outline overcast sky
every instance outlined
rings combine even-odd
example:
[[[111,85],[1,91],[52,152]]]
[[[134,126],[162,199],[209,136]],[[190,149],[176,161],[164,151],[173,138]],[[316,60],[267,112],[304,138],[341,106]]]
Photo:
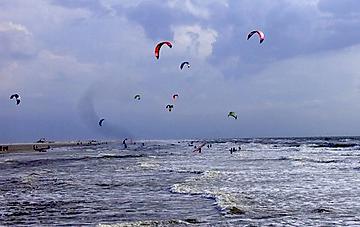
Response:
[[[136,138],[203,138],[236,137],[339,135],[360,135],[360,0],[145,0],[1,0],[0,8],[0,142],[32,141],[42,137],[57,140],[96,138],[108,139],[129,136]],[[173,49],[163,46],[159,61],[154,58],[154,48],[157,43],[164,40],[172,41]],[[266,40],[260,45],[257,37],[246,40],[247,33],[255,29],[265,32]],[[176,93],[180,94],[172,113],[167,112],[165,106],[173,102],[171,96]],[[9,97],[12,93],[20,93],[22,101],[18,107]],[[191,69],[179,70],[179,64],[183,61],[190,61]],[[227,117],[229,110],[238,113],[238,121]],[[141,94],[142,99],[138,101],[133,100],[134,94]],[[98,126],[99,118],[105,118],[103,127]]]

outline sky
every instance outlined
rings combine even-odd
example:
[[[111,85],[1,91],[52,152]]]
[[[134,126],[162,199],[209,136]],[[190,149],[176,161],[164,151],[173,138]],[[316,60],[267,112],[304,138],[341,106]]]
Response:
[[[120,139],[126,137],[142,139],[264,137],[360,135],[360,1],[352,0],[142,0],[1,0],[0,8],[0,143],[34,141],[42,137],[52,140],[94,139]],[[173,48],[162,47],[159,61],[155,59],[154,48],[159,41],[172,41]],[[246,40],[248,32],[259,29],[265,33],[266,39],[261,45],[257,37]],[[22,103],[18,106],[9,98],[12,93],[20,93]],[[182,61],[190,61],[191,68],[178,69]],[[238,120],[227,117],[228,111],[236,111]],[[166,111],[165,106],[173,102],[175,107],[172,112]],[[98,127],[98,120],[105,118],[103,127]],[[176,102],[171,99],[173,94],[180,94]],[[132,97],[141,93],[141,100],[137,101]]]

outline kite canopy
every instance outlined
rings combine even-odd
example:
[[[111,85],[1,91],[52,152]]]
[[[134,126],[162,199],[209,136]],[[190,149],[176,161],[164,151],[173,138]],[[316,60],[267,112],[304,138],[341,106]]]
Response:
[[[14,94],[10,96],[10,99],[16,98],[14,99],[19,99],[21,97],[17,94]]]
[[[265,39],[265,36],[263,32],[259,30],[255,30],[251,32],[250,32],[247,37],[247,41],[248,40],[255,34],[258,34],[260,41],[261,44]]]
[[[186,61],[184,62],[182,62],[180,66],[181,71],[186,64],[189,69],[190,67],[190,63]]]
[[[167,108],[169,112],[171,112],[174,106],[170,104],[169,103],[166,107],[166,110]]]
[[[165,42],[161,42],[156,45],[155,50],[155,56],[158,60],[160,56],[160,51],[161,47],[165,44],[170,48],[172,48],[172,46],[171,42],[167,41],[163,41]]]
[[[237,114],[234,112],[229,112],[228,115],[228,117],[234,117],[232,118],[237,119]]]
[[[176,100],[177,99],[179,95],[177,94],[175,94],[172,96],[173,100]]]
[[[134,99],[140,100],[141,98],[139,94],[138,94],[134,96]]]
[[[20,98],[21,97],[17,94],[12,94],[10,97],[10,99],[15,99],[16,101],[16,105],[19,105],[21,101]]]
[[[100,120],[98,124],[100,125],[98,126],[102,126],[103,122],[105,119],[104,118]]]

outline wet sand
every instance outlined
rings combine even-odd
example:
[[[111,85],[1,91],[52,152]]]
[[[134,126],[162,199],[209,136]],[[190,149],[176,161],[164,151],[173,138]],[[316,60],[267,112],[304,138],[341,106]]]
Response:
[[[102,144],[106,144],[108,142],[105,142],[92,140],[90,141],[70,141],[60,142],[62,141],[55,142],[33,143],[20,143],[4,144],[0,144],[0,154],[4,153],[23,152],[45,152],[50,149],[55,148],[63,147],[84,146],[94,146]]]

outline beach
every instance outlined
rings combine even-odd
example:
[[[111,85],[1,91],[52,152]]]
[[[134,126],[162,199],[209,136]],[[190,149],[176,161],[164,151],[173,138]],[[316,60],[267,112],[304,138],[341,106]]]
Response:
[[[66,141],[60,142],[62,141],[47,142],[25,143],[18,143],[0,144],[0,154],[3,153],[24,152],[45,152],[50,149],[55,148],[66,147],[87,146],[94,146],[104,144],[108,142],[104,142],[93,140],[89,140],[87,141]]]

